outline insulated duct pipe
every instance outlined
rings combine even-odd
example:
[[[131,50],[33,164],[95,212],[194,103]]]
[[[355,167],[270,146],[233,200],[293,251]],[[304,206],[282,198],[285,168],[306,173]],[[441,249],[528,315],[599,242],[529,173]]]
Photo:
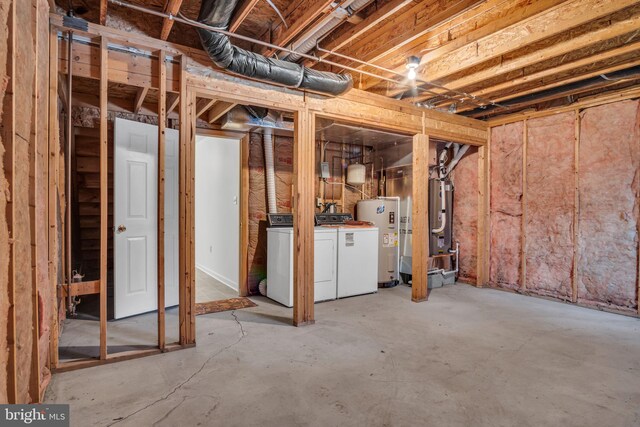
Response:
[[[313,29],[309,31],[306,37],[302,41],[292,44],[289,48],[301,53],[306,53],[314,48],[319,40],[336,28],[346,19],[372,1],[370,0],[349,0],[343,5],[337,7],[329,14]],[[284,58],[288,61],[295,62],[299,60],[302,56],[294,54],[290,54]]]
[[[268,213],[277,213],[277,205],[275,183],[274,154],[274,150],[272,136],[272,128],[264,128],[263,133],[263,142],[265,162],[266,183],[268,206]]]
[[[272,82],[295,88],[302,88],[333,95],[339,95],[349,90],[353,85],[353,80],[349,74],[340,74],[317,71],[294,63],[266,57],[237,47],[232,45],[227,35],[198,27],[197,29],[204,49],[215,64],[219,67],[243,76],[264,81]],[[239,0],[202,0],[198,21],[203,24],[223,29],[228,28],[233,12]]]

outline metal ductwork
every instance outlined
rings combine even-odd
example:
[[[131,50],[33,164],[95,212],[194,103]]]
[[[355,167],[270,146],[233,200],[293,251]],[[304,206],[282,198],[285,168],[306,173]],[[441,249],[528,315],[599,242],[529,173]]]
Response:
[[[246,132],[252,131],[257,128],[282,130],[284,131],[293,132],[295,124],[291,121],[285,121],[281,115],[271,110],[250,106],[236,106],[227,113],[221,123],[221,128],[225,130],[232,130]]]
[[[352,77],[348,74],[337,74],[313,70],[295,63],[269,58],[259,54],[245,50],[233,45],[226,35],[201,28],[197,28],[203,47],[216,65],[231,72],[247,77],[264,81],[271,82],[295,88],[300,88],[333,95],[339,95],[349,90],[353,85]],[[203,24],[214,27],[224,29],[228,28],[233,12],[239,0],[202,0],[198,21]]]

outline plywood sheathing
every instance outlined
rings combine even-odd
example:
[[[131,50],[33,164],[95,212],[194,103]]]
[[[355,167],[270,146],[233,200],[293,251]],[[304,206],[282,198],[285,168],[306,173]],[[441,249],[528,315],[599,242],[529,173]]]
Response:
[[[453,207],[453,238],[460,243],[459,272],[459,280],[466,283],[476,284],[477,275],[477,243],[478,221],[478,148],[471,147],[455,168],[451,177],[455,188]]]
[[[490,281],[492,285],[513,289],[518,289],[520,285],[521,257],[521,219],[523,212],[521,200],[523,193],[522,185],[523,133],[523,121],[498,127],[492,129],[490,150],[491,166],[490,235]]]
[[[638,207],[640,122],[639,117],[640,101],[625,101],[592,108],[584,111],[581,116],[579,167],[580,208],[579,213],[580,227],[578,245],[578,302],[585,304],[635,310],[638,304],[637,291]]]
[[[530,292],[546,296],[551,296],[570,301],[572,292],[573,244],[574,179],[575,115],[571,112],[567,113],[534,119],[527,121],[526,188],[526,215],[525,224],[526,246],[524,251],[526,262],[526,288]]]

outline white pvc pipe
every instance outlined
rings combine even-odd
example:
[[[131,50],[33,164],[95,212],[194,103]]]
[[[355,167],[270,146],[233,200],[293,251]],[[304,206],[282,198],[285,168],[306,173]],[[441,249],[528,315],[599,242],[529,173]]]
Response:
[[[432,229],[432,232],[437,234],[445,230],[446,222],[446,203],[445,188],[445,184],[444,180],[441,180],[440,183],[441,210],[441,226],[435,229]]]
[[[272,138],[272,130],[269,128],[264,128],[263,133],[263,142],[265,162],[266,184],[268,207],[268,213],[277,213],[277,204],[275,184],[274,154],[274,150]]]

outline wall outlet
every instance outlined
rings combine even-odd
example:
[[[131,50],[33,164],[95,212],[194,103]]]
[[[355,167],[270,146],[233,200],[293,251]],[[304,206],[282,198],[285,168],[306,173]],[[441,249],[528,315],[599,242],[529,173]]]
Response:
[[[319,197],[317,197],[316,200],[316,207],[321,208],[322,206],[322,199]]]

